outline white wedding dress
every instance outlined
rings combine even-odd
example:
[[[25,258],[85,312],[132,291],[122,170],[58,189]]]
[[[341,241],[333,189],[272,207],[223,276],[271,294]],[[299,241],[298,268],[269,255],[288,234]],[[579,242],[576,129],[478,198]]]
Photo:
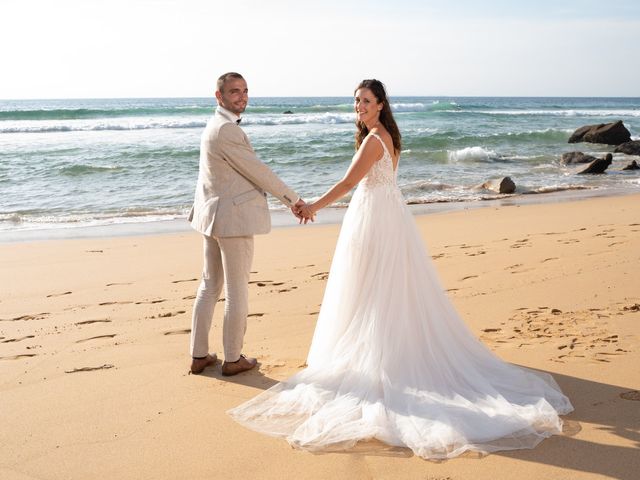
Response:
[[[532,447],[548,436],[561,433],[562,422],[559,416],[574,410],[570,402],[550,375],[507,363],[498,358],[476,338],[457,313],[441,285],[410,212],[397,185],[391,156],[383,142],[384,155],[370,170],[356,189],[344,218],[307,362],[309,367],[228,412],[237,422],[258,432],[285,438],[293,447],[313,451],[344,450],[363,440],[377,439],[391,446],[408,447],[417,455],[427,459],[451,458],[467,451],[488,452]]]

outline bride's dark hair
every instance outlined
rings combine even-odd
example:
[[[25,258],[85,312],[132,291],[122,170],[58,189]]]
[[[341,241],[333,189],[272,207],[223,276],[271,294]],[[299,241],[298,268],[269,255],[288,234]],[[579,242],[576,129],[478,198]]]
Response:
[[[369,89],[377,99],[378,103],[382,103],[383,107],[380,113],[379,120],[392,137],[394,152],[401,152],[401,135],[392,113],[384,84],[380,81],[375,79],[365,79],[358,85],[354,91],[354,96],[358,89],[365,88]],[[358,149],[369,132],[367,127],[364,122],[356,121],[357,130],[355,136],[355,148]]]

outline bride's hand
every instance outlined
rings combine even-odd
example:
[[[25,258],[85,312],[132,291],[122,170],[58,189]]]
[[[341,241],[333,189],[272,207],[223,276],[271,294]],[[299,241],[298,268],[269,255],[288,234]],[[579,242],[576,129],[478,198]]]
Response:
[[[299,222],[305,224],[309,221],[315,222],[315,217],[316,211],[313,204],[305,204],[300,207],[299,212],[302,217]]]

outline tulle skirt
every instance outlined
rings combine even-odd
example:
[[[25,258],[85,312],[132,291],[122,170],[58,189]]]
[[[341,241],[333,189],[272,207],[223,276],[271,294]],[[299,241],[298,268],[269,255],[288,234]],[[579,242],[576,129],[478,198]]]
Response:
[[[507,363],[497,357],[476,338],[457,313],[442,286],[411,215],[396,186],[361,187],[356,190],[344,218],[307,362],[307,368],[230,411],[236,421],[255,431],[285,438],[293,447],[313,451],[341,450],[350,448],[360,441],[376,439],[393,446],[410,448],[415,454],[427,459],[451,458],[466,451],[487,452],[533,447],[544,438],[561,432],[562,422],[559,416],[574,410],[570,402],[550,375]]]

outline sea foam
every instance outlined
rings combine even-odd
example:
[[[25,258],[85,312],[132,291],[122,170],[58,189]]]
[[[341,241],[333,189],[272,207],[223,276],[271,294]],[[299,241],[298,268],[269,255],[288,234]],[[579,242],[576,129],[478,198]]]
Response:
[[[448,151],[448,158],[450,162],[487,162],[497,158],[496,152],[477,146],[473,146],[454,151]]]

